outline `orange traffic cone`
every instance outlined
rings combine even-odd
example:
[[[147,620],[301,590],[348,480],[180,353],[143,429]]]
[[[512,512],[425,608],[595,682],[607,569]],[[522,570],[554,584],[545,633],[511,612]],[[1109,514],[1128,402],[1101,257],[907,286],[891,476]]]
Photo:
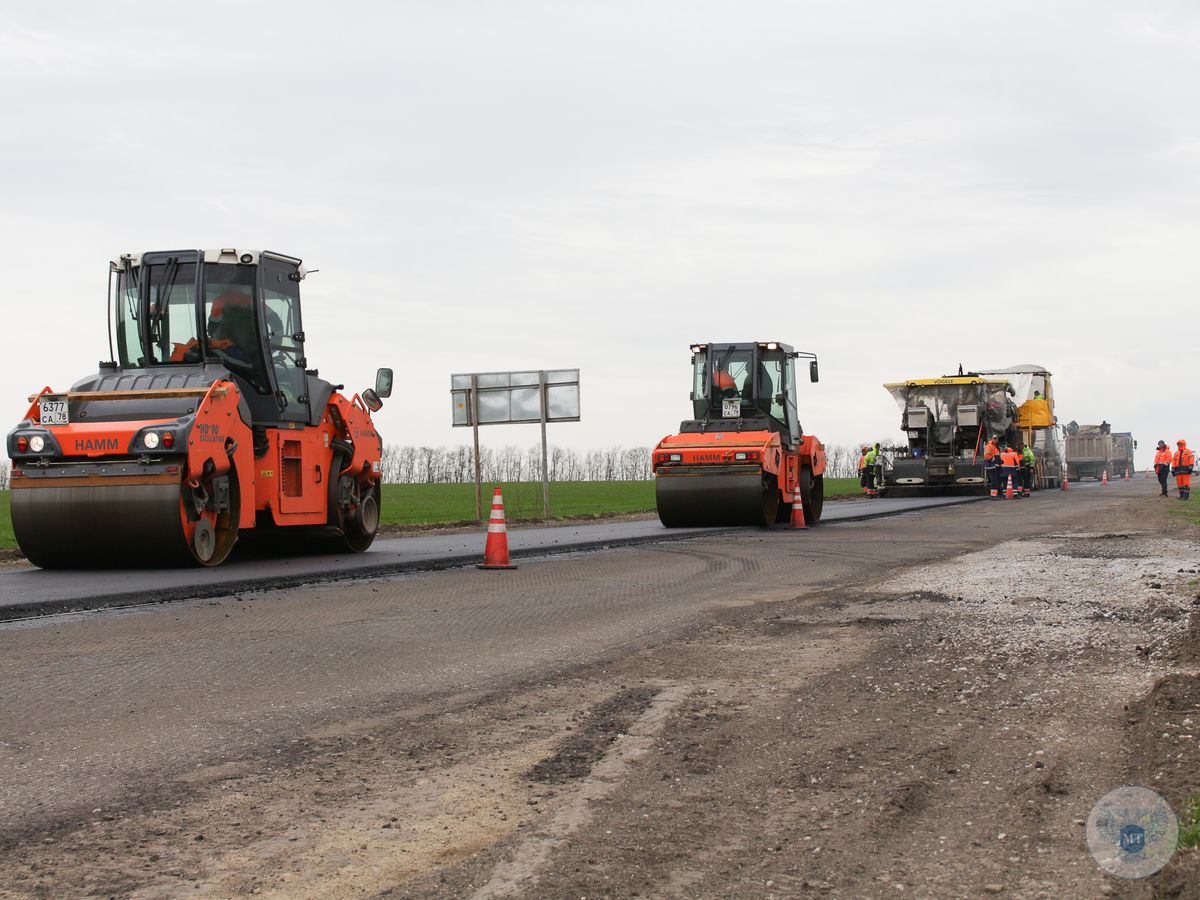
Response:
[[[1108,485],[1109,482],[1108,477],[1107,468],[1102,471],[1102,476],[1101,485]]]
[[[1007,484],[1005,492],[1005,499],[1008,500],[1014,499],[1014,492],[1011,473],[1007,478]]]
[[[1069,490],[1068,483],[1069,485],[1069,479],[1064,472],[1060,480],[1061,486],[1061,490],[1065,492]]]
[[[806,529],[805,513],[801,494],[797,491],[794,496],[794,500],[791,509],[791,514],[789,526],[790,529]]]
[[[1130,471],[1128,467],[1125,470],[1124,476],[1124,480],[1131,480]]]
[[[482,569],[516,569],[515,565],[510,564],[505,517],[501,488],[497,486],[494,491],[485,549],[485,561],[476,566]]]

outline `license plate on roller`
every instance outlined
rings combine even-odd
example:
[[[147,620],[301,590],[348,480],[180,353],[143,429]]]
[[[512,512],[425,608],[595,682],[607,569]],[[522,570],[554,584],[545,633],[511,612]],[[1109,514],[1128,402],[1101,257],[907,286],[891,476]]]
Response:
[[[741,404],[739,400],[722,400],[722,418],[740,418]]]
[[[68,425],[68,404],[66,398],[42,398],[39,402],[40,411],[39,420],[40,425]]]

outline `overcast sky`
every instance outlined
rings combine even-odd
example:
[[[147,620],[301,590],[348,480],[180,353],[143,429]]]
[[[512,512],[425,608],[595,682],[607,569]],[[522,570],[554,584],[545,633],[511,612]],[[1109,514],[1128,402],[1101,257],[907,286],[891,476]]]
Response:
[[[1064,2],[978,3],[681,2],[97,3],[6,3],[0,11],[0,234],[5,273],[0,390],[15,426],[29,393],[47,384],[62,390],[108,356],[104,304],[108,260],[122,251],[213,247],[272,248],[322,270],[303,283],[308,357],[325,377],[362,389],[380,364],[397,369],[397,393],[376,420],[389,444],[466,443],[470,431],[450,428],[450,373],[546,367],[581,367],[583,422],[551,426],[551,441],[576,448],[655,443],[689,414],[689,342],[776,339],[820,354],[821,383],[800,385],[801,423],[828,443],[901,438],[898,413],[882,382],[1033,361],[1054,372],[1060,421],[1109,422],[1138,436],[1144,465],[1157,438],[1200,440],[1196,342],[1200,253],[1200,18],[1193,3]],[[535,443],[536,427],[486,428],[485,444]]]

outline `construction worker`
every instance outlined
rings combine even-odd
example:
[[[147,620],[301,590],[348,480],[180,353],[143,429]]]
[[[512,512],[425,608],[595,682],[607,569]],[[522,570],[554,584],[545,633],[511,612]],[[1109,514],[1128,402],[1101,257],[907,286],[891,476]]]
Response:
[[[1022,444],[1020,450],[1021,493],[1025,497],[1031,496],[1036,460],[1036,456],[1032,448],[1027,445]]]
[[[870,482],[868,478],[867,455],[870,448],[867,446],[862,446],[858,463],[858,469],[860,484],[864,492],[864,496],[870,496]]]
[[[1012,448],[1011,444],[1006,444],[1000,455],[1000,476],[1002,488],[1002,495],[1006,495],[1009,486],[1017,487],[1020,483],[1019,471],[1021,456]]]
[[[874,463],[874,482],[877,496],[884,483],[884,460],[880,444],[875,442],[873,449],[875,454]]]
[[[877,443],[872,447],[868,448],[865,455],[867,486],[867,496],[873,499],[878,496],[877,463],[879,459],[879,444]]]
[[[1169,496],[1167,484],[1173,461],[1173,456],[1164,440],[1158,440],[1157,450],[1154,460],[1154,467],[1160,486],[1161,492],[1160,496],[1165,497]]]
[[[735,380],[729,373],[722,369],[718,369],[714,374],[713,379],[713,384],[714,394],[718,397],[730,399],[738,395],[738,391]]]
[[[999,462],[998,458],[1000,451],[997,438],[993,436],[989,440],[984,450],[985,468],[985,473],[992,498],[999,499]]]
[[[1195,464],[1195,453],[1187,448],[1185,440],[1180,439],[1176,442],[1178,448],[1172,459],[1173,473],[1175,477],[1180,500],[1186,501],[1190,499],[1190,484],[1192,472]]]

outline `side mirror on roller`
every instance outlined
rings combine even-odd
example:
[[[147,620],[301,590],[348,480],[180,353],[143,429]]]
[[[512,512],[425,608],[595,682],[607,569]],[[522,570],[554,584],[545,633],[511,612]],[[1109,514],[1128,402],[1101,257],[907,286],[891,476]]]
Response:
[[[393,370],[390,368],[381,368],[377,370],[377,374],[374,393],[378,399],[388,398],[392,392],[393,380]]]
[[[810,381],[813,383],[817,383],[819,379],[818,361],[814,359],[815,360],[810,361]]]
[[[367,388],[361,395],[364,402],[371,412],[376,412],[382,408],[382,402],[374,389]]]

